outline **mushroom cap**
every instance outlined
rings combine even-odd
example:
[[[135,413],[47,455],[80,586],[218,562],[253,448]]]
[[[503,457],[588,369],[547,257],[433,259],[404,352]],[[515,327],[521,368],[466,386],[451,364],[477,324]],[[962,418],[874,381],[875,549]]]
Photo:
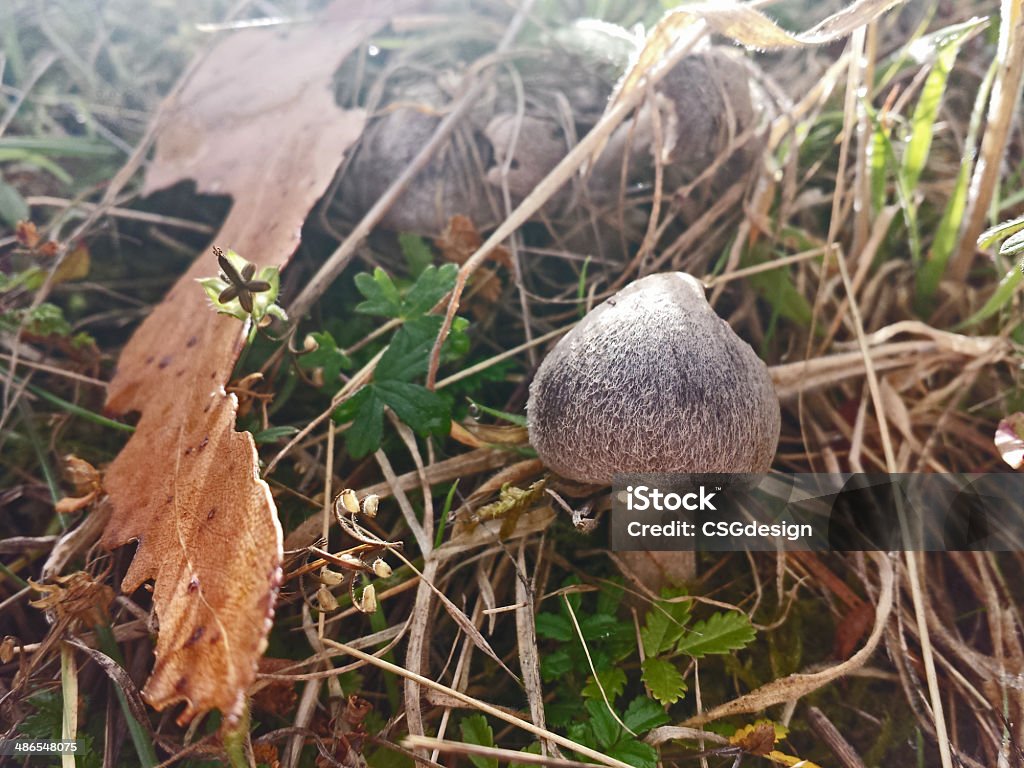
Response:
[[[617,473],[754,473],[768,471],[774,457],[780,430],[780,407],[768,370],[757,355],[708,304],[701,283],[689,274],[674,272],[650,275],[631,284],[595,308],[557,343],[539,368],[530,388],[527,414],[530,440],[542,461],[555,473],[579,482],[607,485]]]

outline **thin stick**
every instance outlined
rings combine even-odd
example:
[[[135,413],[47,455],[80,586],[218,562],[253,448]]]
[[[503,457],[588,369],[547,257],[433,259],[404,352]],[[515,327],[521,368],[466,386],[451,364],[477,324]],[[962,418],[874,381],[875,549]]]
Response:
[[[549,766],[555,766],[559,768],[592,768],[593,764],[560,758],[523,752],[514,750],[451,741],[421,736],[407,736],[403,741],[403,745],[411,749],[430,749],[437,751],[471,755],[475,754],[493,758],[500,761]]]
[[[209,225],[180,218],[120,207],[113,206],[105,209],[104,214],[109,216],[158,224],[201,233],[214,233],[214,228]],[[69,209],[79,209],[86,212],[92,212],[101,206],[90,202],[70,200],[51,196],[32,196],[25,199],[29,206],[48,206]]]
[[[818,736],[829,748],[844,768],[867,768],[857,753],[827,717],[816,707],[810,706],[807,711],[807,719],[812,728]]]
[[[399,666],[332,639],[325,638],[325,643],[367,663],[389,672],[414,681],[419,684],[450,696],[479,711],[509,723],[540,738],[549,740],[589,758],[603,765],[615,768],[633,768],[627,764],[560,735],[541,728],[510,713],[433,680],[411,672]]]
[[[953,768],[952,758],[928,627],[916,553],[909,549],[904,551],[922,654],[926,674],[942,768]],[[850,302],[850,313],[853,320],[858,343],[864,358],[867,383],[878,422],[888,473],[898,472],[896,458],[889,431],[877,375],[870,354],[859,308],[843,253],[837,253],[836,259],[844,286]]]

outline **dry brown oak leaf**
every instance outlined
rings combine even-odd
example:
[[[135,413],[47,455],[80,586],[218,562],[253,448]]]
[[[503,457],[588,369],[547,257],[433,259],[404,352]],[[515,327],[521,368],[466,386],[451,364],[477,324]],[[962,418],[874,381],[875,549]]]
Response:
[[[243,323],[214,313],[195,278],[218,274],[215,256],[207,250],[133,335],[123,352],[108,393],[107,410],[113,413],[142,412],[137,430],[107,471],[105,484],[115,508],[102,540],[107,549],[138,540],[136,555],[121,585],[127,593],[154,579],[153,601],[159,625],[155,664],[143,694],[158,711],[182,701],[181,725],[216,707],[230,719],[239,716],[271,625],[282,560],[282,533],[268,485],[260,479],[252,435],[235,431],[236,399],[224,390],[243,341]],[[336,1],[316,23],[234,33],[218,43],[192,70],[157,113],[157,149],[144,185],[146,194],[185,179],[195,179],[199,191],[232,195],[233,207],[213,243],[232,248],[259,266],[283,265],[297,247],[303,221],[332,178],[344,154],[362,132],[364,113],[339,109],[332,96],[332,78],[342,59],[387,23],[397,6],[379,0]]]

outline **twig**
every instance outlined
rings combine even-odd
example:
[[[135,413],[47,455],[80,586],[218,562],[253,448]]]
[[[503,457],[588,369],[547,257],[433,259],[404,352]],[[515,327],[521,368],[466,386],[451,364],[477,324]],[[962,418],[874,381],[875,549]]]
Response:
[[[832,723],[817,707],[812,706],[807,709],[807,718],[812,728],[822,741],[824,741],[844,768],[867,768],[854,749],[845,739]]]
[[[549,766],[554,766],[558,768],[592,768],[593,763],[588,763],[507,749],[419,736],[407,736],[403,742],[405,746],[414,749],[428,749],[459,754],[480,755],[500,761]]]

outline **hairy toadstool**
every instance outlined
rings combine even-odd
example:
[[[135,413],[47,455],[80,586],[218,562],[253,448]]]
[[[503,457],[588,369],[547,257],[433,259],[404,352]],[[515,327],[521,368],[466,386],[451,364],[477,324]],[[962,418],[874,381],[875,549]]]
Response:
[[[540,366],[529,391],[528,420],[530,441],[542,461],[558,475],[583,483],[609,485],[615,473],[754,473],[768,471],[776,450],[780,428],[780,407],[767,367],[754,352],[708,304],[701,283],[689,274],[675,272],[654,274],[634,282],[598,306],[559,341]]]

